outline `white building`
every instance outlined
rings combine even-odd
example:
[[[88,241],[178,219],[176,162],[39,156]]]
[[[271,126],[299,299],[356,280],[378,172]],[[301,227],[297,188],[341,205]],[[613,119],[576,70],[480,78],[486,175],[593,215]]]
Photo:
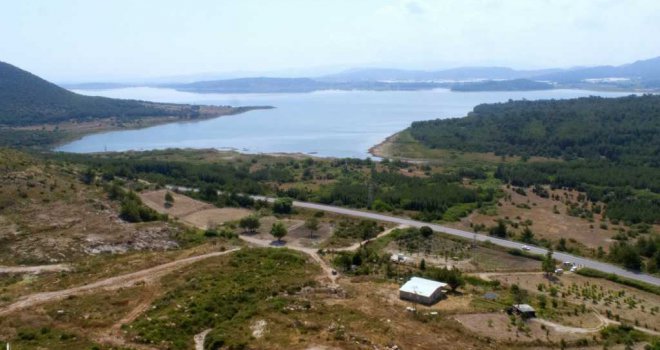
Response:
[[[409,281],[404,284],[399,290],[400,299],[407,300],[427,305],[431,305],[440,299],[446,290],[448,285],[445,283],[413,276]]]

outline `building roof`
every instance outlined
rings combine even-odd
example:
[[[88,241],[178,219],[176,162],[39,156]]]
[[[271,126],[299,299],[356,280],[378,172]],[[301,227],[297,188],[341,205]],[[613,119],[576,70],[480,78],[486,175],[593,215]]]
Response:
[[[445,283],[418,277],[412,277],[409,281],[404,284],[400,289],[400,291],[411,293],[426,297],[431,297],[435,292],[438,288],[442,288],[448,285]]]
[[[534,308],[527,304],[516,304],[512,306],[521,312],[535,312]]]

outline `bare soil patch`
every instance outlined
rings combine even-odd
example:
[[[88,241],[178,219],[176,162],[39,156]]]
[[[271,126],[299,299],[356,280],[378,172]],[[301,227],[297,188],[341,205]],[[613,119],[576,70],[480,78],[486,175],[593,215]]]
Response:
[[[196,200],[187,196],[171,192],[174,199],[171,207],[166,207],[165,202],[165,196],[168,191],[166,190],[155,190],[157,191],[141,192],[139,195],[144,204],[157,211],[160,213],[166,214],[180,218],[204,209],[210,209],[215,207],[211,204]]]
[[[199,227],[204,229],[225,223],[225,222],[236,221],[251,214],[251,210],[240,208],[212,208],[210,209],[204,209],[181,217],[181,220],[194,226]]]
[[[502,312],[498,313],[482,313],[455,315],[454,318],[466,328],[475,333],[493,339],[510,343],[532,343],[537,341],[548,342],[546,341],[559,342],[562,338],[566,341],[573,341],[586,338],[591,339],[590,335],[559,332],[549,327],[543,330],[540,323],[526,321],[524,330],[520,330],[516,325],[512,325],[509,316]]]

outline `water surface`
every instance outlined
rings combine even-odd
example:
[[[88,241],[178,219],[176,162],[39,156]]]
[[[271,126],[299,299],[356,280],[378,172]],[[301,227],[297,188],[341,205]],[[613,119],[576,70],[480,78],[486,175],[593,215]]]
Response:
[[[370,147],[382,141],[388,136],[409,126],[412,121],[465,116],[475,106],[482,103],[504,102],[510,99],[562,99],[593,95],[608,97],[624,96],[631,93],[599,92],[579,90],[554,90],[511,92],[453,92],[445,90],[374,92],[370,91],[327,91],[308,93],[282,94],[204,94],[186,93],[168,89],[144,88],[127,88],[110,90],[76,91],[83,94],[164,102],[238,106],[261,105],[270,105],[277,108],[268,110],[256,110],[241,114],[193,122],[172,123],[134,130],[124,130],[93,134],[59,147],[58,151],[82,153],[109,151],[148,150],[172,148],[202,148],[235,149],[242,152],[257,153],[271,153],[278,152],[315,154],[321,156],[366,158]]]

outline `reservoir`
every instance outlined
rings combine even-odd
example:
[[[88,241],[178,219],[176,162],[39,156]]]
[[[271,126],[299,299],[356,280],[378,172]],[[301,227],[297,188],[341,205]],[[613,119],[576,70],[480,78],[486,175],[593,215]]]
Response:
[[[75,91],[81,94],[162,102],[242,106],[268,105],[276,108],[265,110],[255,110],[240,114],[198,121],[173,123],[132,130],[121,130],[88,135],[80,139],[58,147],[57,151],[84,153],[110,151],[149,150],[173,148],[203,148],[230,149],[248,153],[303,153],[329,157],[346,157],[365,158],[369,156],[368,149],[392,134],[406,128],[414,121],[465,116],[474,106],[484,103],[504,102],[510,99],[563,99],[590,96],[617,97],[631,94],[623,92],[601,92],[578,90],[511,91],[485,92],[454,92],[444,89],[417,91],[322,91],[310,93],[276,94],[198,94],[158,88],[126,88],[122,89]]]

